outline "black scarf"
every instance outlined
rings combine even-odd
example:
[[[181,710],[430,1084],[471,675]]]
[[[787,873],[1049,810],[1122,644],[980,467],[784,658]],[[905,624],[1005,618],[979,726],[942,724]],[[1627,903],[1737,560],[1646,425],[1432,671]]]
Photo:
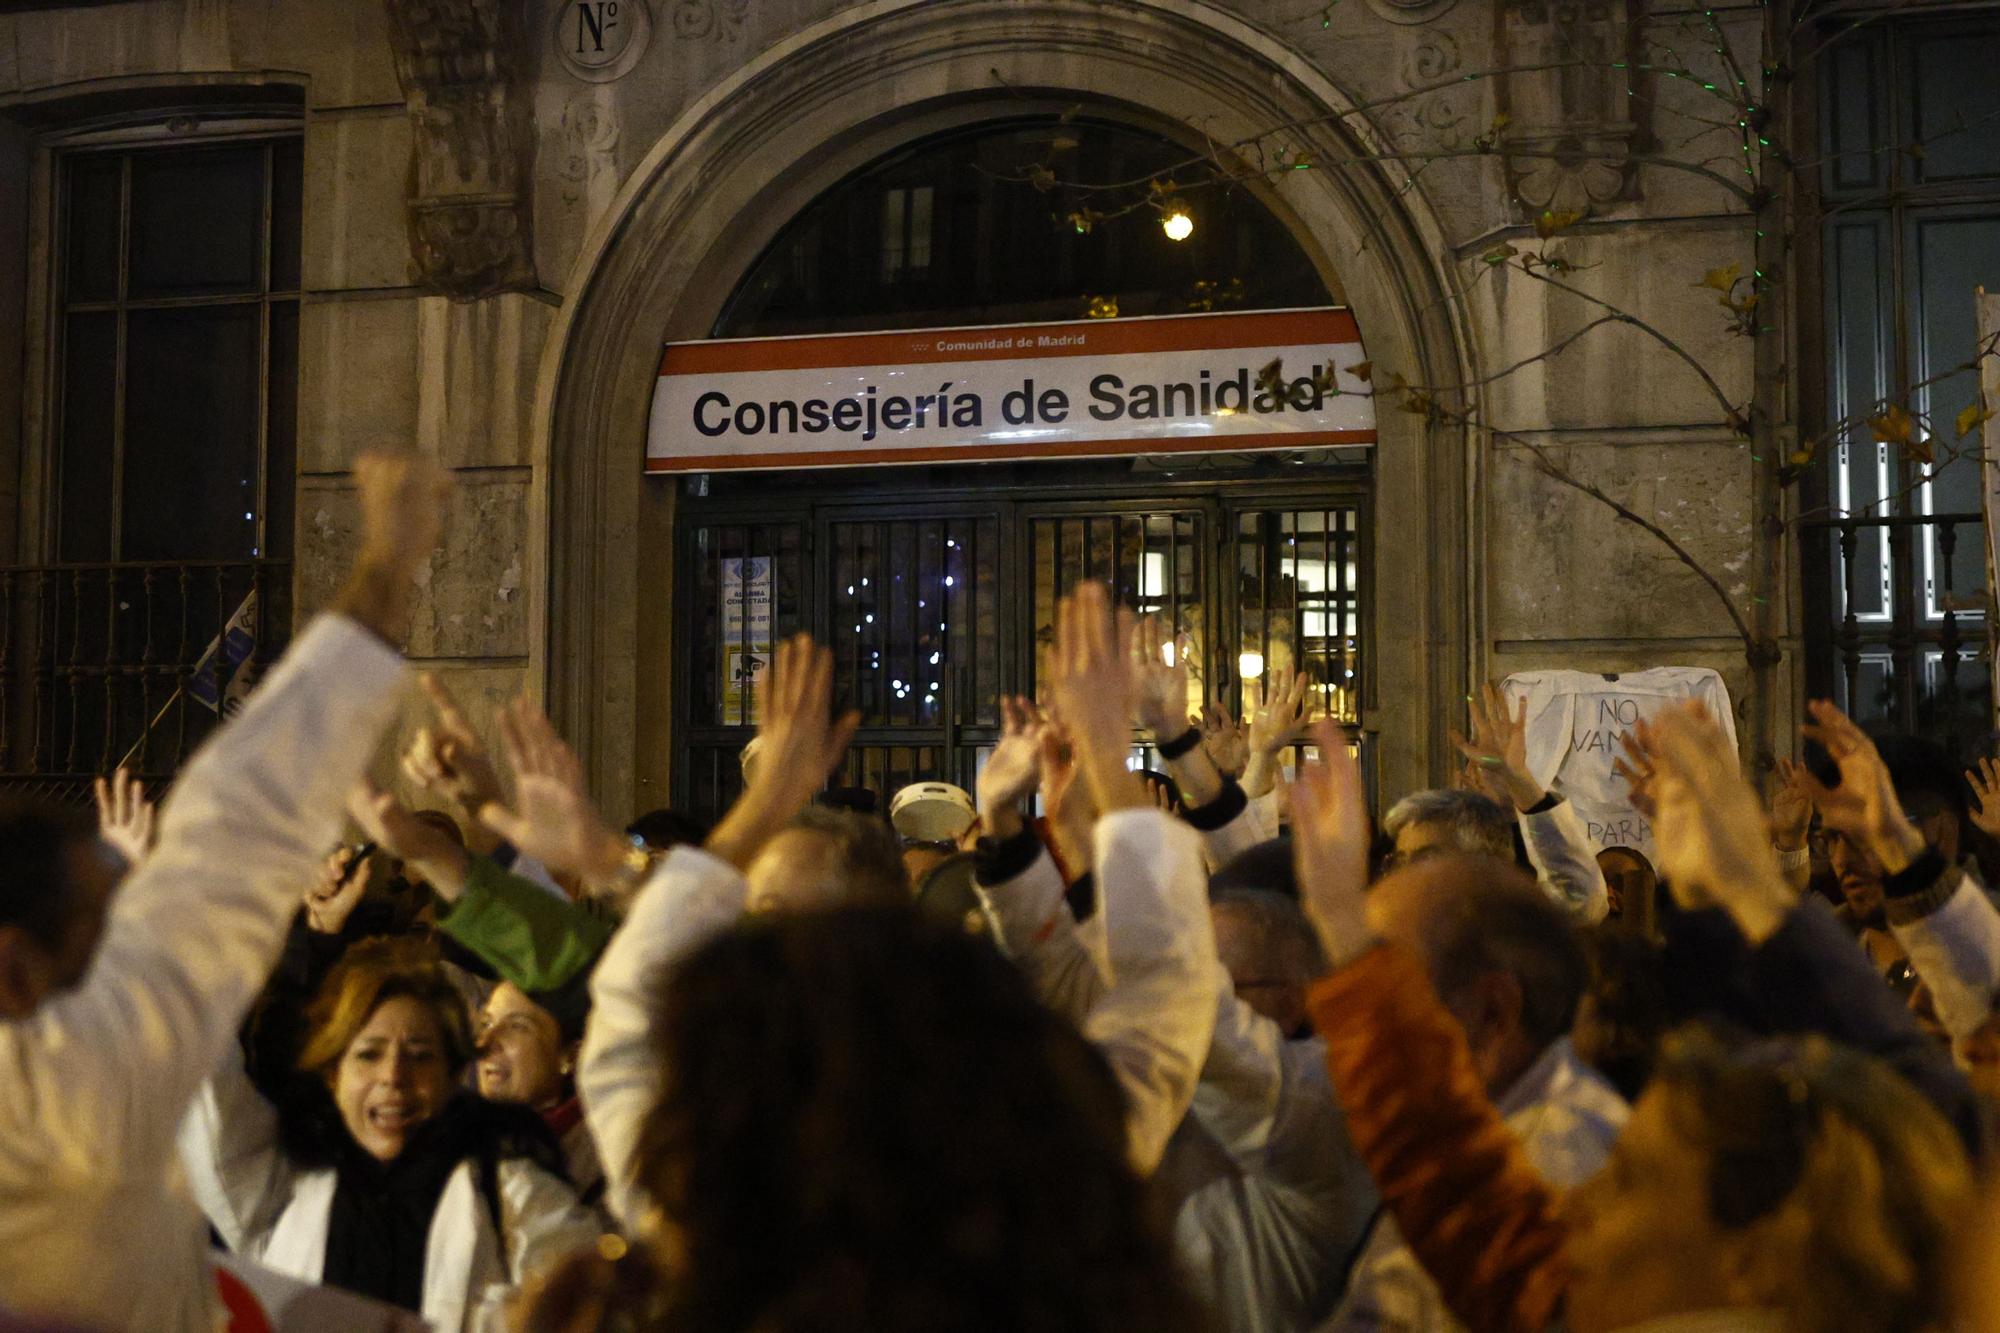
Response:
[[[348,1140],[336,1153],[337,1184],[331,1208],[322,1281],[417,1313],[421,1311],[427,1250],[432,1221],[445,1186],[459,1165],[480,1152],[467,1097],[459,1096],[411,1135],[402,1153],[390,1162],[379,1162]]]

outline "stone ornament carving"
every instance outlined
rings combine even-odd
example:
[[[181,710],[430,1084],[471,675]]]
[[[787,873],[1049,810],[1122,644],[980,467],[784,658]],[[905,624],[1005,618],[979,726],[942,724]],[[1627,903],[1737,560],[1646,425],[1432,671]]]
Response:
[[[594,226],[615,195],[619,181],[616,154],[622,131],[618,109],[608,102],[609,90],[588,89],[577,92],[564,106],[561,119],[562,142],[565,156],[561,170],[563,201],[569,204],[585,203],[587,227]]]
[[[534,288],[529,186],[533,128],[516,4],[509,0],[387,0],[396,66],[414,128],[413,166],[407,209],[416,282],[429,291],[463,300]]]
[[[1423,23],[1443,15],[1456,5],[1457,0],[1369,0],[1369,5],[1375,13],[1391,22],[1406,25]]]
[[[1471,113],[1463,103],[1481,95],[1478,89],[1460,83],[1389,103],[1378,114],[1380,124],[1397,149],[1414,154],[1437,149],[1449,151],[1462,147]],[[1398,73],[1398,87],[1406,94],[1447,81],[1463,64],[1459,42],[1448,30],[1428,29],[1409,37]]]
[[[1629,155],[1640,134],[1630,89],[1634,32],[1629,0],[1505,0],[1497,6],[1497,66],[1518,70],[1496,81],[1497,109],[1509,118],[1502,140],[1509,191],[1525,212],[1586,210],[1631,197],[1637,185]],[[1574,61],[1564,67],[1531,70],[1526,67]]]
[[[751,0],[669,0],[672,6],[672,25],[675,37],[684,40],[699,40],[734,41],[740,38]]]
[[[645,0],[564,0],[554,9],[552,47],[565,67],[578,78],[592,82],[608,82],[623,76],[637,64],[650,42],[653,21]]]

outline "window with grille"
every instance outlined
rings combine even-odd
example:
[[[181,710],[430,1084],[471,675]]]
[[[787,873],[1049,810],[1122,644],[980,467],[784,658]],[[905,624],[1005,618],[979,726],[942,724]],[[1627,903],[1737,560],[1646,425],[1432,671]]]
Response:
[[[60,786],[124,761],[164,777],[222,714],[289,627],[300,285],[301,146],[296,135],[80,149],[56,157],[57,215],[52,282],[52,433],[45,500],[45,561],[0,571],[6,614],[0,651],[0,771]]]
[[[1971,358],[1976,342],[1973,288],[2000,289],[2000,137],[1992,133],[2000,97],[1990,66],[2000,46],[2000,15],[1967,14],[1939,20],[1874,19],[1813,41],[1831,41],[1817,62],[1820,96],[1819,235],[1824,347],[1822,421],[1860,421],[1884,401],[1905,402],[1925,421],[1933,467],[1857,425],[1835,438],[1806,501],[1807,684],[1812,694],[1833,697],[1864,721],[1945,738],[1982,735],[1989,729],[1990,696],[1985,665],[1985,570],[1978,438],[1957,439],[1953,419],[1978,394],[1972,373],[1950,371]]]

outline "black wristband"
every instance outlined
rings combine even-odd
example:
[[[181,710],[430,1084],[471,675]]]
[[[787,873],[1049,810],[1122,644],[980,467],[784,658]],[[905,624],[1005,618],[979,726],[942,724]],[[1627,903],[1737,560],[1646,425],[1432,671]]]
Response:
[[[1526,815],[1536,815],[1549,812],[1556,808],[1561,802],[1563,798],[1554,792],[1549,792],[1538,803],[1519,813]]]
[[[1203,737],[1201,730],[1197,727],[1190,727],[1186,732],[1175,740],[1156,742],[1156,748],[1163,761],[1173,761],[1179,759],[1192,751],[1202,743]]]
[[[1945,873],[1948,868],[1941,854],[1934,848],[1928,846],[1903,871],[1884,877],[1883,890],[1885,898],[1901,898],[1921,893],[1931,888]]]

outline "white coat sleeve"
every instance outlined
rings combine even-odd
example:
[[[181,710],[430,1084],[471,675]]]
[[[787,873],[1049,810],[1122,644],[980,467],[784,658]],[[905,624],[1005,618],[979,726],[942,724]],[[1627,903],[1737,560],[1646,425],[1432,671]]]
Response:
[[[1552,808],[1538,813],[1524,813],[1517,815],[1529,858],[1543,889],[1587,925],[1603,921],[1609,913],[1608,889],[1581,817],[1568,800],[1558,800]]]
[[[1094,831],[1095,870],[1112,983],[1085,1017],[1084,1033],[1102,1049],[1127,1097],[1128,1151],[1136,1170],[1150,1174],[1191,1102],[1208,1050],[1216,1018],[1216,996],[1204,981],[1216,956],[1198,838],[1191,828],[1155,809],[1126,809],[1102,817]]]
[[[1969,1036],[1991,1016],[1996,992],[2000,992],[2000,912],[1970,878],[1955,870],[1949,872],[1956,882],[1940,903],[1919,905],[1891,899],[1887,915],[1891,932],[1907,953],[1915,972],[1932,993],[1940,1022],[1954,1040]]]
[[[1024,873],[996,883],[976,886],[1000,930],[1002,951],[1016,963],[1042,1003],[1080,1025],[1105,988],[1108,982],[1099,958],[1094,956],[1068,905],[1065,886],[1052,858],[1044,848]]]
[[[1282,1056],[1284,1037],[1277,1025],[1237,998],[1231,978],[1218,959],[1208,969],[1207,987],[1214,1005],[1215,1027],[1192,1103],[1193,1114],[1224,1149],[1234,1155],[1258,1152],[1267,1144],[1278,1113],[1285,1077]]]
[[[54,1177],[131,1178],[167,1167],[188,1102],[234,1041],[237,1026],[272,968],[302,892],[340,831],[346,794],[360,776],[396,706],[402,658],[355,622],[330,614],[310,625],[253,695],[244,711],[222,727],[181,774],[162,812],[157,848],[129,874],[113,905],[97,953],[80,986],[45,1003],[32,1018],[0,1027],[0,1135],[16,1158],[29,1156]]]
[[[596,1213],[581,1203],[572,1185],[524,1159],[510,1159],[501,1163],[497,1175],[503,1224],[507,1242],[508,1275],[516,1287],[525,1286],[546,1273],[564,1257],[594,1243],[602,1231]]]
[[[180,1128],[179,1153],[193,1198],[230,1251],[239,1253],[270,1232],[292,1196],[295,1172],[279,1145],[279,1124],[277,1110],[260,1094],[246,1074],[239,1048],[233,1045],[227,1057],[195,1095]]]
[[[687,956],[741,919],[748,887],[737,869],[699,849],[681,846],[672,850],[640,889],[629,914],[604,951],[591,980],[592,1006],[578,1072],[578,1089],[604,1171],[607,1207],[622,1227],[633,1232],[643,1221],[649,1203],[634,1176],[640,1130],[658,1097],[662,1081],[650,1034],[653,1006],[667,975]]]

